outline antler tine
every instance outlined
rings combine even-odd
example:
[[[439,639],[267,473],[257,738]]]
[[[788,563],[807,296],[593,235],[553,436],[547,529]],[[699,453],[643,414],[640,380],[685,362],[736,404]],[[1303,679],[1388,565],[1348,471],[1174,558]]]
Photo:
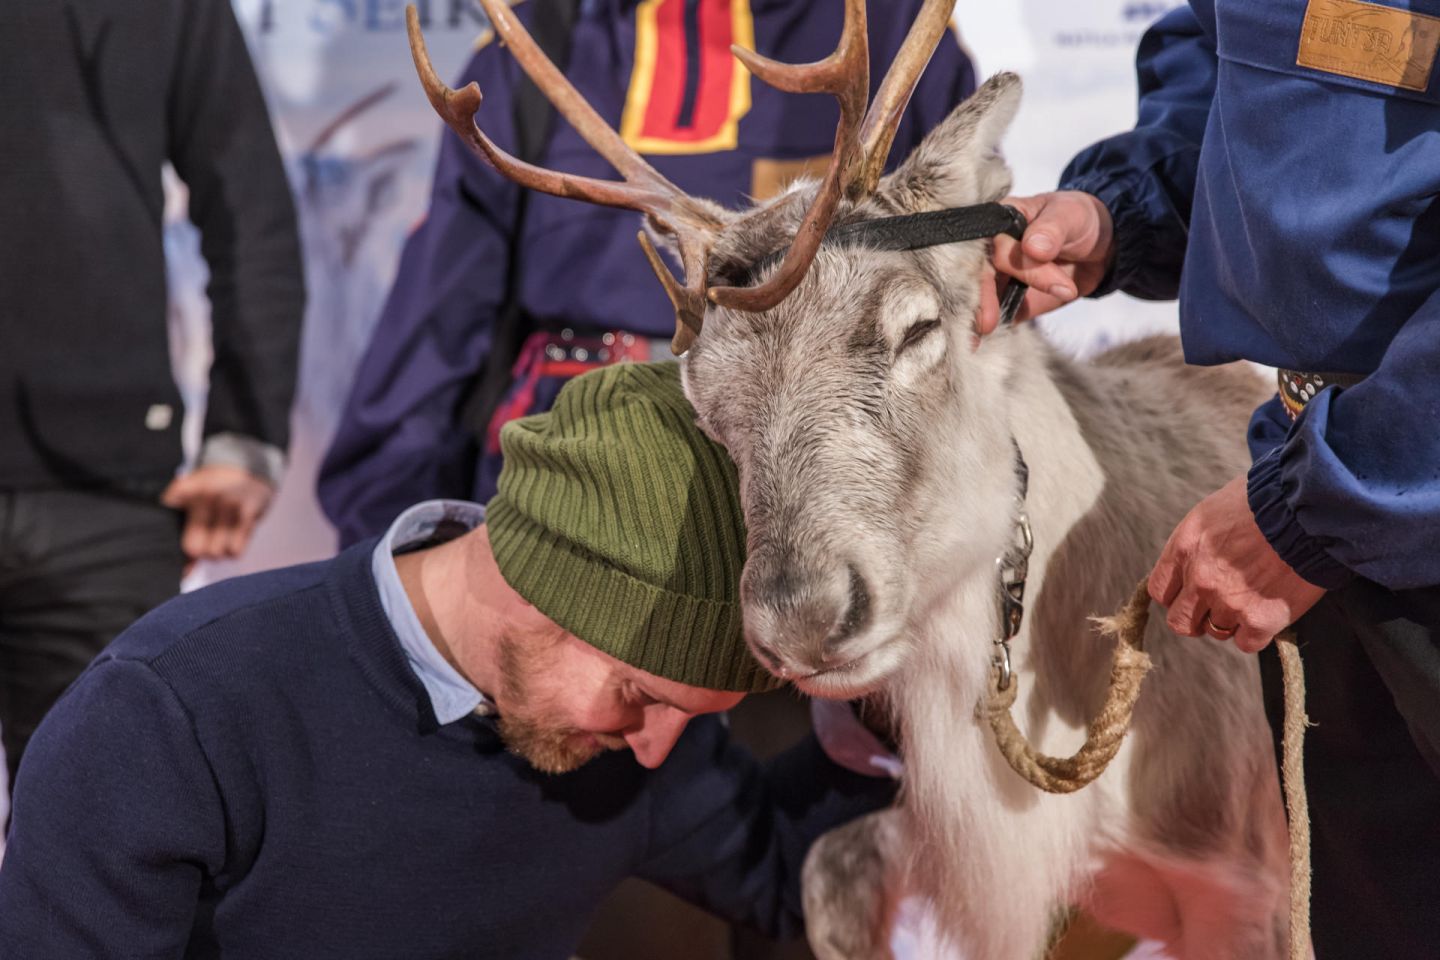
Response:
[[[732,51],[752,73],[781,90],[794,93],[828,92],[838,100],[841,114],[831,160],[820,187],[776,273],[763,284],[752,287],[714,287],[708,291],[710,299],[726,307],[754,312],[770,309],[791,293],[809,268],[836,213],[840,199],[861,174],[864,159],[856,137],[863,121],[869,86],[868,32],[864,0],[846,0],[844,25],[836,50],[823,60],[801,65],[786,64],[734,46]]]
[[[867,196],[874,191],[882,174],[904,111],[922,74],[949,25],[955,0],[926,0],[908,32],[868,110],[859,137],[860,155],[863,159],[863,166],[858,177],[850,186],[849,195],[851,199]]]
[[[640,245],[676,311],[677,325],[671,344],[672,353],[679,356],[689,349],[701,330],[707,303],[705,289],[705,261],[708,254],[708,245],[682,235],[679,240],[683,267],[687,278],[695,278],[686,284],[679,282],[661,258],[647,233],[642,230],[638,235]]]

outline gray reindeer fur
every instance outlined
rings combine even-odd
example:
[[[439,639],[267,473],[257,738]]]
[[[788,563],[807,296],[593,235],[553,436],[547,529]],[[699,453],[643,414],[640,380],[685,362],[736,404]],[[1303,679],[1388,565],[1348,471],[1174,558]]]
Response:
[[[748,642],[764,664],[812,695],[847,698],[884,691],[900,733],[907,773],[898,807],[833,832],[815,845],[806,867],[806,902],[812,945],[824,959],[889,957],[884,926],[896,893],[919,892],[933,901],[942,928],[969,960],[1027,960],[1040,954],[1059,909],[1078,903],[1115,928],[1165,941],[1179,960],[1268,960],[1286,955],[1286,842],[1283,812],[1254,660],[1214,641],[1174,638],[1155,616],[1146,643],[1156,662],[1134,715],[1133,730],[1110,769],[1085,791],[1063,796],[1043,795],[1008,769],[976,713],[999,628],[995,561],[1013,539],[1018,487],[1013,450],[1017,443],[1031,470],[1027,506],[1035,535],[1026,623],[1014,645],[1021,691],[1014,715],[1039,750],[1058,756],[1073,752],[1102,696],[1111,656],[1086,618],[1115,610],[1149,569],[1170,531],[1193,504],[1245,469],[1244,424],[1266,387],[1249,368],[1186,368],[1173,338],[1124,345],[1084,365],[1058,355],[1032,326],[1000,331],[974,349],[972,328],[986,247],[974,241],[907,253],[824,247],[797,291],[770,312],[749,315],[711,306],[700,338],[682,361],[686,388],[704,430],[729,449],[739,469],[750,544],[742,591]],[[1011,185],[998,144],[1019,103],[1019,78],[1002,73],[954,111],[869,200],[843,209],[836,223],[995,200]],[[732,214],[709,264],[711,277],[732,277],[787,243],[816,187],[812,180],[769,202],[779,215]]]

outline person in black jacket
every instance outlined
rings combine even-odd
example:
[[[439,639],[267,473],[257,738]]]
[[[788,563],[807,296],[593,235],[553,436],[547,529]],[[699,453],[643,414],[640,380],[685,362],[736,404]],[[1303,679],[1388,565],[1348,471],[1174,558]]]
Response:
[[[107,641],[141,613],[175,592],[187,560],[238,555],[268,503],[284,461],[304,293],[293,204],[259,86],[229,0],[158,0],[131,4],[86,0],[19,0],[7,6],[0,39],[0,294],[0,726],[12,781],[25,744],[46,710]],[[214,353],[202,450],[195,470],[180,476],[182,407],[168,356],[166,272],[162,244],[162,167],[168,160],[187,185],[210,274]]]

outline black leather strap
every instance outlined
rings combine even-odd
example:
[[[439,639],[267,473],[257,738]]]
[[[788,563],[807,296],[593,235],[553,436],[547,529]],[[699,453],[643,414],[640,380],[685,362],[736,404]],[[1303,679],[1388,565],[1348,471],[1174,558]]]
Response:
[[[1027,219],[1014,207],[994,202],[955,208],[869,220],[834,228],[826,234],[825,244],[862,243],[875,249],[904,251],[944,244],[990,238],[1003,233],[1020,241],[1027,226]],[[1000,299],[1000,326],[1011,326],[1028,289],[1027,284],[1011,279]]]
[[[969,206],[862,221],[831,229],[825,237],[825,244],[861,243],[877,249],[905,251],[943,244],[990,238],[1002,233],[1020,239],[1027,225],[1025,217],[1015,208],[998,203],[986,203]]]
[[[871,249],[906,251],[944,244],[986,239],[1004,233],[1020,241],[1028,224],[1023,214],[1014,207],[992,202],[955,208],[860,221],[831,228],[826,234],[824,245],[863,244]],[[1011,326],[1028,289],[1026,284],[1012,279],[1000,298],[1000,326]],[[777,251],[749,267],[737,285],[748,285],[766,267],[779,262],[785,251]]]

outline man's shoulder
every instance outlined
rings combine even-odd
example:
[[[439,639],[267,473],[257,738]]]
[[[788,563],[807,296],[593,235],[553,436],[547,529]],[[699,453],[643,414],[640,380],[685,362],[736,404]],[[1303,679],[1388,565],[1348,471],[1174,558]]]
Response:
[[[209,647],[228,660],[249,657],[267,659],[267,649],[288,637],[334,623],[336,610],[331,584],[342,578],[356,565],[347,553],[336,558],[231,578],[177,597],[148,612],[114,640],[104,653],[108,658],[144,661],[154,665],[175,654],[181,647],[191,650]]]

